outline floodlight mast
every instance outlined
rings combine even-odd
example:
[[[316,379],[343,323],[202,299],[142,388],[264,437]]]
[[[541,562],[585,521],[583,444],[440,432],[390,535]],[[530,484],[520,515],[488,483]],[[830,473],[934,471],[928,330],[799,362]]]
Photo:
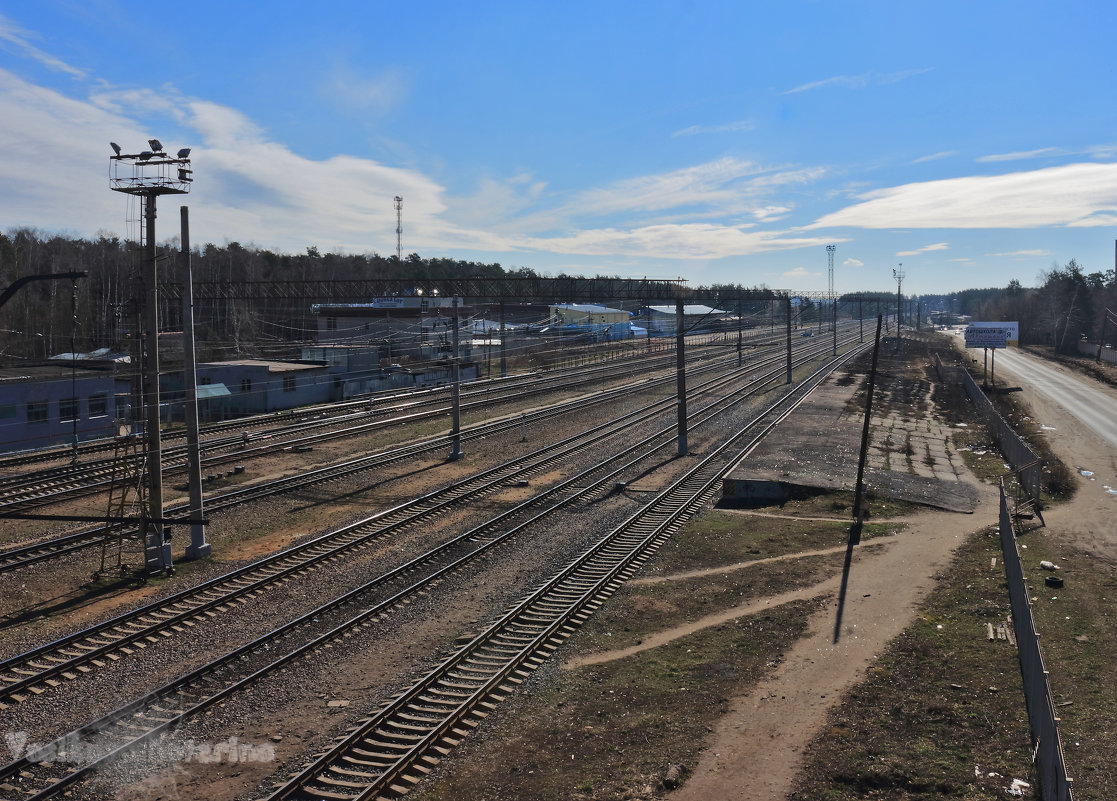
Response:
[[[140,360],[144,393],[145,417],[144,430],[148,492],[147,519],[143,527],[147,572],[170,572],[172,568],[171,555],[165,528],[162,491],[159,385],[157,266],[155,240],[156,199],[159,195],[188,193],[192,179],[188,149],[180,150],[177,157],[168,156],[159,140],[153,139],[147,141],[152,150],[133,154],[122,154],[119,144],[109,143],[115,153],[110,157],[110,189],[143,198],[145,225],[143,271],[141,298],[144,331],[137,345],[147,356]]]

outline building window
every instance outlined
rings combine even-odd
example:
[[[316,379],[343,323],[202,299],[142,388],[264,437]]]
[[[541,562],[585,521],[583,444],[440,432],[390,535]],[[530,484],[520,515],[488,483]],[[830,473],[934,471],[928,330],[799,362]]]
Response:
[[[79,414],[79,400],[76,398],[64,398],[59,400],[59,416],[60,422],[70,422],[78,418]]]
[[[108,408],[107,395],[103,393],[99,394],[90,395],[88,399],[89,415],[91,417],[106,416],[108,412]]]
[[[328,316],[326,319],[326,329],[329,331],[333,331],[337,329],[337,318]]]
[[[199,385],[211,385],[212,381],[212,377],[204,376],[199,379]]]
[[[0,419],[6,419],[15,418],[17,414],[17,406],[13,404],[9,405],[0,405]]]
[[[47,401],[40,401],[36,402],[29,402],[27,405],[27,422],[30,424],[47,423],[48,419],[48,415],[49,405]]]
[[[283,376],[283,392],[294,392],[296,388],[296,377],[292,375]]]
[[[252,381],[248,378],[244,378],[241,382],[241,393],[247,393],[251,392],[252,388]]]

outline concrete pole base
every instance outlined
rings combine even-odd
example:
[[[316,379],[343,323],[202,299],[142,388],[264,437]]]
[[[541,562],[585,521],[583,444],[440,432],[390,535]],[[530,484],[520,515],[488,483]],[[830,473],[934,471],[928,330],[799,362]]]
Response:
[[[185,550],[185,559],[191,561],[203,558],[212,554],[212,546],[209,542],[199,545],[189,545]]]

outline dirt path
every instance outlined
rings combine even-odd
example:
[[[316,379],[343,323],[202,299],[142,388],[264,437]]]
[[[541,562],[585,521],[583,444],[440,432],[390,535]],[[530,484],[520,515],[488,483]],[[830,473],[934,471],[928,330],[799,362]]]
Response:
[[[703,801],[708,798],[783,801],[797,773],[805,747],[846,690],[858,681],[879,652],[911,622],[916,608],[932,587],[934,574],[947,565],[955,549],[970,532],[997,522],[997,493],[992,486],[981,487],[981,501],[973,517],[944,512],[926,513],[910,519],[908,530],[885,547],[859,555],[852,569],[841,643],[832,644],[835,604],[811,619],[809,634],[794,646],[775,676],[758,686],[750,695],[733,699],[731,710],[721,721],[692,776],[673,797],[681,801]],[[1048,510],[1046,535],[1067,540],[1110,562],[1117,562],[1117,531],[1112,522],[1117,511],[1117,496],[1107,490],[1117,486],[1117,451],[1093,434],[1057,401],[1027,388],[1026,376],[1012,375],[1023,388],[1023,399],[1049,434],[1054,452],[1076,471],[1080,487],[1073,501]],[[1112,401],[1109,409],[1117,409],[1117,391],[1083,377]]]
[[[972,516],[946,512],[928,512],[912,519],[908,529],[881,548],[862,551],[852,566],[841,640],[836,646],[832,641],[836,600],[810,621],[809,634],[797,642],[774,677],[758,686],[751,695],[734,699],[729,713],[721,720],[693,775],[673,797],[683,801],[703,801],[708,798],[777,801],[785,797],[798,770],[802,752],[843,692],[862,675],[878,653],[911,622],[916,606],[931,589],[934,574],[948,564],[954,551],[970,531],[996,522],[996,494],[986,486],[978,513]],[[836,597],[837,578],[811,590],[829,589]]]
[[[753,603],[705,616],[687,624],[658,632],[644,638],[640,644],[621,649],[594,653],[570,661],[562,666],[566,669],[609,662],[662,646],[700,631],[767,610],[788,603],[836,594],[840,586],[840,576],[834,576],[814,585],[759,599]],[[655,584],[711,575],[722,575],[728,572],[755,567],[762,564],[844,552],[846,547],[842,546],[751,561],[728,566],[631,581],[632,585]],[[864,547],[883,546],[895,538],[877,539]],[[865,553],[863,549],[856,561],[860,563]]]

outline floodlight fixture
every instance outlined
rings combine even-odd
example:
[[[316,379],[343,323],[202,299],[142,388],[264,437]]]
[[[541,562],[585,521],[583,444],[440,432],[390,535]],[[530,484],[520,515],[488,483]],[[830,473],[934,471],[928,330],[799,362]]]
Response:
[[[169,156],[163,143],[157,138],[147,140],[150,149],[139,152],[133,151],[125,153],[115,141],[110,143],[115,154],[109,157],[110,171],[110,188],[116,191],[146,197],[154,201],[155,196],[166,194],[188,194],[193,179],[189,156],[191,148],[178,148],[177,157]]]

